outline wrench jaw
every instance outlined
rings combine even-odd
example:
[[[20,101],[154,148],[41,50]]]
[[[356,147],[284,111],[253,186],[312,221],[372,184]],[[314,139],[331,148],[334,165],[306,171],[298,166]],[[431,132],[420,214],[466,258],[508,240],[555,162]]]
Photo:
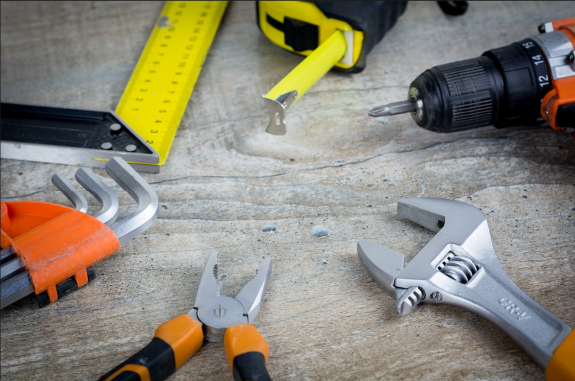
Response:
[[[397,299],[404,293],[405,289],[395,287],[395,277],[405,268],[405,256],[400,253],[381,245],[376,244],[366,239],[359,239],[357,246],[357,251],[360,259],[367,271],[376,282],[390,295]]]
[[[389,293],[396,296],[396,306],[400,314],[410,313],[419,302],[448,304],[460,307],[484,317],[510,336],[544,370],[556,348],[572,329],[524,293],[507,275],[498,262],[491,240],[486,219],[482,212],[474,207],[457,201],[422,198],[401,199],[398,204],[398,213],[421,225],[438,232],[426,246],[407,265],[399,266],[403,255],[365,240],[358,241],[358,255],[370,275]]]
[[[384,246],[376,244],[365,239],[359,239],[357,249],[360,259],[367,271],[378,284],[390,295],[396,299],[396,309],[401,315],[409,314],[426,296],[424,289],[418,286],[409,286],[406,288],[395,286],[397,276],[402,272],[405,267],[405,255]]]

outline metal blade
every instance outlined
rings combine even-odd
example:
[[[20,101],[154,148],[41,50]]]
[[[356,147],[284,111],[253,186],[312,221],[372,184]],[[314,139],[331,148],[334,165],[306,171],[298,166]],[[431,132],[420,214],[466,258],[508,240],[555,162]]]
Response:
[[[446,230],[457,229],[457,236],[465,237],[469,235],[480,225],[486,221],[485,215],[474,206],[464,203],[452,200],[433,198],[425,198],[406,198],[399,200],[397,209],[398,214],[432,231],[437,232],[441,229]]]
[[[88,209],[88,205],[86,200],[82,194],[78,192],[72,184],[67,180],[63,177],[58,174],[54,174],[51,179],[53,184],[73,203],[75,208],[80,211],[86,213]]]
[[[76,180],[99,201],[102,206],[99,212],[93,216],[106,225],[112,225],[116,220],[119,214],[119,202],[115,193],[96,176],[90,168],[80,168],[75,175]]]
[[[241,303],[244,309],[244,313],[248,318],[248,322],[251,324],[259,312],[263,295],[271,274],[271,258],[265,258],[259,265],[255,277],[245,285],[243,289],[239,292],[235,298],[237,300]]]
[[[1,293],[0,298],[0,310],[24,297],[34,292],[34,288],[25,265],[21,259],[11,247],[9,247],[1,252],[0,258],[2,263],[1,268],[0,286]]]
[[[220,297],[217,270],[217,253],[214,249],[210,254],[205,266],[202,276],[195,293],[194,300],[194,309],[199,307],[200,305],[205,304],[215,297]]]
[[[405,255],[390,249],[384,246],[373,243],[365,239],[360,239],[357,245],[357,249],[359,257],[366,270],[379,285],[387,292],[394,297],[398,296],[394,283],[395,277],[405,268]]]
[[[417,105],[415,101],[407,100],[405,101],[401,101],[388,104],[376,107],[369,111],[367,115],[374,117],[388,116],[417,111]]]
[[[159,204],[157,194],[145,180],[129,165],[124,160],[119,157],[113,157],[106,165],[106,171],[119,185],[135,199],[138,204],[137,208],[129,215],[112,225],[111,229],[115,232],[121,243],[125,242],[140,234],[153,224],[157,217],[159,208]]]

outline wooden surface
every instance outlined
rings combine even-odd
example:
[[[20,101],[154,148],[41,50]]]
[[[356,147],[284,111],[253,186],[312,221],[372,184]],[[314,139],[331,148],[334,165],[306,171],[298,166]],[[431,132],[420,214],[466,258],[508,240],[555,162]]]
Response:
[[[254,2],[231,2],[213,44],[162,173],[143,176],[157,192],[161,204],[158,220],[149,230],[123,246],[120,252],[94,266],[98,277],[86,286],[41,310],[30,296],[1,311],[1,380],[94,380],[147,344],[160,324],[192,308],[194,290],[210,250],[218,250],[222,294],[232,296],[253,276],[258,263],[267,255],[273,259],[272,277],[255,325],[268,341],[271,353],[267,365],[273,380],[346,380],[544,380],[544,374],[526,354],[494,325],[474,314],[455,307],[424,304],[408,316],[398,316],[393,299],[372,281],[357,257],[356,243],[362,237],[403,252],[409,261],[432,237],[432,233],[396,215],[398,199],[419,196],[455,199],[476,206],[486,213],[497,257],[510,278],[531,297],[569,325],[575,326],[575,135],[544,127],[500,129],[490,127],[444,135],[419,129],[408,114],[379,120],[366,116],[369,108],[405,98],[409,83],[424,70],[436,65],[477,56],[484,52],[537,34],[538,24],[575,14],[575,2],[472,2],[468,13],[459,18],[445,17],[435,2],[410,2],[404,15],[368,57],[366,70],[356,75],[328,73],[288,111],[288,135],[274,137],[264,132],[268,116],[261,97],[302,60],[274,45],[257,30]],[[115,108],[164,3],[157,2],[1,2],[1,101],[100,110]],[[49,181],[55,172],[72,180],[77,167],[1,159],[2,200],[40,200],[70,205]],[[170,379],[232,380],[222,344],[208,343]],[[123,216],[134,206],[102,169],[94,171],[120,195]],[[330,228],[327,237],[313,237],[315,226]],[[275,225],[276,231],[262,232],[265,225]]]

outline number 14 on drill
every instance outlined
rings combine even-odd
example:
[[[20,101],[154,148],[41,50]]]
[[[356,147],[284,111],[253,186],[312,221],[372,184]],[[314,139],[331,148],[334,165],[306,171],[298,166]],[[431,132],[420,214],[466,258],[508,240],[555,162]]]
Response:
[[[160,160],[158,165],[163,165],[165,161],[206,56],[227,5],[228,1],[200,1],[196,2],[170,1],[165,5],[120,101],[115,112],[158,152]]]

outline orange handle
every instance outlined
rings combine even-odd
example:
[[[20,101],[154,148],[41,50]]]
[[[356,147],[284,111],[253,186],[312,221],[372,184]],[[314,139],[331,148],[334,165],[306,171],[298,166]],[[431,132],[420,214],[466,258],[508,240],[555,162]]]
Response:
[[[557,130],[575,126],[575,121],[573,121],[573,116],[575,112],[575,76],[554,79],[552,83],[553,88],[550,92],[546,94],[542,101],[540,111],[543,118],[548,121],[551,127]],[[571,42],[573,48],[575,48],[575,17],[552,21],[554,31],[559,31],[566,35]]]
[[[87,268],[118,251],[120,247],[120,243],[114,232],[107,226],[95,218],[72,208],[56,204],[32,201],[2,202],[2,248],[11,246],[22,260],[29,272],[36,295],[46,291],[51,303],[59,297],[55,286],[73,276],[79,288],[88,282]]]
[[[121,364],[111,370],[99,379],[100,381],[119,380],[150,381],[164,380],[178,369],[194,355],[201,347],[203,343],[203,331],[199,322],[187,315],[182,314],[159,326],[152,341],[145,347]]]
[[[250,380],[271,381],[270,377],[265,366],[265,363],[269,356],[269,347],[267,342],[252,324],[239,324],[227,328],[224,337],[224,343],[228,360],[235,380],[238,381]]]
[[[547,381],[571,381],[575,380],[575,330],[572,330],[571,332],[556,349],[547,366],[545,373],[545,377]]]

